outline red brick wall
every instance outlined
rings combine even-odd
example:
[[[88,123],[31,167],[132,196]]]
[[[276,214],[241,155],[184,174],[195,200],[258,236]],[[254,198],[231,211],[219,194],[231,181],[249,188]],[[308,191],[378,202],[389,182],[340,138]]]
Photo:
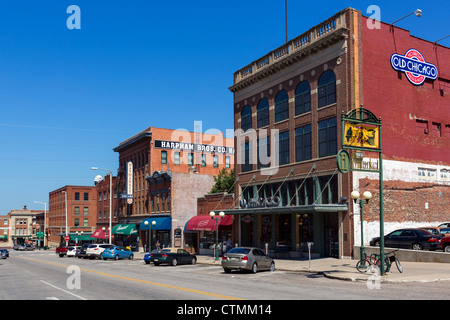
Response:
[[[376,116],[381,117],[383,125],[382,129],[383,157],[389,159],[450,164],[450,120],[450,49],[439,45],[435,47],[432,42],[423,40],[410,35],[409,31],[398,28],[391,29],[390,25],[381,22],[381,29],[375,29],[371,30],[367,28],[367,18],[363,17],[362,21],[363,45],[363,91],[364,107],[372,111]],[[409,81],[404,73],[396,71],[391,67],[390,58],[392,54],[396,53],[404,55],[410,48],[415,48],[421,52],[426,61],[437,66],[440,77],[435,81],[426,80],[422,86],[415,86]],[[418,128],[417,119],[428,122],[429,131],[428,135]],[[441,124],[441,136],[432,135],[432,123]],[[443,93],[438,89],[444,89]]]

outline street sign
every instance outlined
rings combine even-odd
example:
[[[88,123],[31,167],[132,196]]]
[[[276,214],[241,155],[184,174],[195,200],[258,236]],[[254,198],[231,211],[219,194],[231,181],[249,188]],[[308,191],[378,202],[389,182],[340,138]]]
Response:
[[[64,238],[67,243],[70,239],[70,237],[69,236],[65,236],[65,238]]]
[[[347,173],[350,169],[350,156],[347,150],[342,149],[338,152],[337,156],[337,160],[338,170],[342,173]]]
[[[134,198],[134,194],[120,194],[120,198],[125,199],[132,199]]]
[[[44,232],[36,232],[36,237],[39,238],[43,238],[44,236]]]

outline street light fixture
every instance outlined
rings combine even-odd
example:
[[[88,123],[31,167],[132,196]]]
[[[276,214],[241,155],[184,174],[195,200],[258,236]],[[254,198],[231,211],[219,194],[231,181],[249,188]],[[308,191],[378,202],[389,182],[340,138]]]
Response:
[[[148,235],[149,239],[149,244],[148,249],[150,254],[151,248],[151,228],[150,226],[148,231],[149,237]],[[147,219],[144,223],[146,227],[147,226],[149,225],[149,221]],[[156,221],[152,221],[151,224],[153,226],[157,225],[156,224]]]
[[[219,219],[224,219],[222,218],[226,215],[225,214],[223,211],[218,214],[218,216],[217,217],[214,211],[211,211],[210,213],[210,217],[214,220],[215,218],[216,222],[216,236],[215,257],[215,261],[217,261],[219,260],[218,251],[218,235],[219,217],[221,218]]]
[[[108,172],[110,176],[110,185],[109,206],[109,244],[112,244],[112,238],[111,234],[112,230],[112,199],[113,195],[112,190],[112,172],[111,170],[97,167],[91,167],[92,170],[103,170]]]
[[[422,15],[422,10],[420,9],[416,9],[416,10],[401,18],[391,23],[391,27],[397,22],[413,14],[414,14],[418,17],[421,17]]]
[[[359,199],[360,213],[361,233],[361,237],[360,256],[360,260],[366,259],[365,258],[364,237],[363,234],[363,212],[364,200],[367,205],[372,196],[372,195],[369,191],[365,191],[362,196],[362,200],[360,197],[360,193],[357,191],[352,191],[351,193],[351,197],[356,205],[358,199]]]

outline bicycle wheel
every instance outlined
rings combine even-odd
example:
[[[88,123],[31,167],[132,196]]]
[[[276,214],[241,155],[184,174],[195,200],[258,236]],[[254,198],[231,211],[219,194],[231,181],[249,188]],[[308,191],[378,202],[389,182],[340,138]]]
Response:
[[[357,270],[362,273],[366,273],[370,268],[370,263],[366,260],[365,259],[357,262],[356,267]]]
[[[395,259],[395,263],[399,272],[402,273],[403,273],[403,268],[400,263],[400,262],[396,256]]]

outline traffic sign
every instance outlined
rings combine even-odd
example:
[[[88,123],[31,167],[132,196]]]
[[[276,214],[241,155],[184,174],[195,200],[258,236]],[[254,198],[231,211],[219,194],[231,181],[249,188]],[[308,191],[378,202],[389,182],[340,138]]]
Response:
[[[65,238],[64,238],[66,242],[70,240],[70,237],[69,236],[65,236]]]

